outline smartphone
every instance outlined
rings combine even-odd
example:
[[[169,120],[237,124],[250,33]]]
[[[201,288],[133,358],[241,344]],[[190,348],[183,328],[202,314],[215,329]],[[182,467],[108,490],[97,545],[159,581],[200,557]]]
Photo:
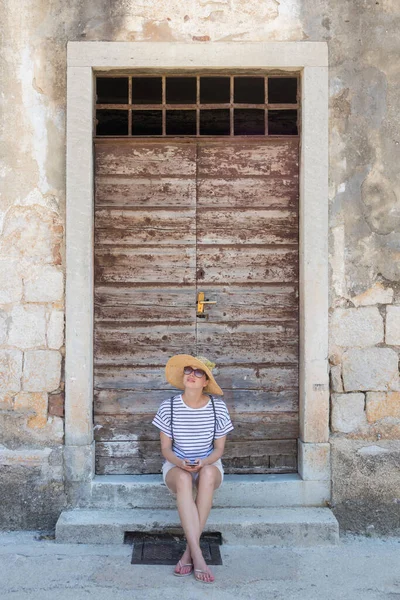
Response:
[[[197,464],[197,460],[195,459],[186,459],[186,460],[189,464],[191,466],[196,466]]]

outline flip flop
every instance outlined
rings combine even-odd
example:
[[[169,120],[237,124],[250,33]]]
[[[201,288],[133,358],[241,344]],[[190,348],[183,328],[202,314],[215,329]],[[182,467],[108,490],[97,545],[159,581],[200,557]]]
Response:
[[[206,574],[210,574],[208,571],[199,569],[194,569],[194,576],[196,580],[202,583],[209,584],[215,583],[213,582],[216,580],[210,580],[208,581],[201,578],[196,575],[196,573]]]
[[[185,577],[191,575],[193,572],[193,565],[192,563],[184,564],[181,563],[181,560],[179,560],[177,564],[178,565],[180,570],[185,567],[191,567],[191,569],[186,573],[179,573],[174,570],[173,573],[174,576],[181,577]]]

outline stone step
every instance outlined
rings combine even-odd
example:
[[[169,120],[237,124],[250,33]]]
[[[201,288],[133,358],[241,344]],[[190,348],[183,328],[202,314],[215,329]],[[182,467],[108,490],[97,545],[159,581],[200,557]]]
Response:
[[[289,545],[302,546],[337,544],[339,537],[339,525],[331,510],[327,508],[292,508],[213,508],[204,531],[221,533],[224,543],[234,545],[276,545],[283,546]],[[56,526],[56,541],[62,543],[123,544],[125,532],[182,532],[177,511],[173,509],[90,510],[75,509],[70,511],[64,511],[60,516]]]
[[[330,497],[330,481],[303,481],[297,473],[289,474],[243,475],[225,475],[223,485],[215,492],[213,504],[214,508],[256,507],[325,506]],[[142,508],[175,508],[175,500],[162,481],[161,475],[112,475],[110,476],[97,476],[92,480],[91,489],[90,508],[107,509]]]

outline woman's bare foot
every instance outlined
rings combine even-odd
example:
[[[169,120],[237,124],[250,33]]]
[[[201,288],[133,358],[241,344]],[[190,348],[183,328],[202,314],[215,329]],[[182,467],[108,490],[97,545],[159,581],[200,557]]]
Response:
[[[194,574],[196,579],[203,582],[210,583],[214,582],[215,578],[206,563],[201,553],[193,559],[194,569]]]
[[[185,576],[183,575],[188,575],[192,572],[193,568],[193,564],[189,547],[187,546],[180,560],[176,566],[174,572],[178,575]]]

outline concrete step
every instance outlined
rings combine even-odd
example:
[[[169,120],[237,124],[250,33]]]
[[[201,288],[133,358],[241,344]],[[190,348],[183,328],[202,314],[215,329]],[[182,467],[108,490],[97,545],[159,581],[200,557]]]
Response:
[[[339,525],[331,510],[327,508],[292,508],[212,508],[205,531],[222,533],[223,543],[235,545],[285,545],[305,546],[336,544],[339,538]],[[76,509],[69,511],[64,511],[60,516],[56,526],[56,541],[63,543],[122,544],[125,532],[182,532],[177,511],[173,509],[91,510]]]
[[[325,506],[330,497],[330,481],[303,481],[297,473],[291,474],[235,475],[225,475],[223,485],[215,492],[213,504],[214,508],[255,507]],[[161,475],[113,475],[111,476],[97,476],[92,480],[91,489],[90,508],[107,509],[142,508],[175,508],[175,500],[163,483]]]

